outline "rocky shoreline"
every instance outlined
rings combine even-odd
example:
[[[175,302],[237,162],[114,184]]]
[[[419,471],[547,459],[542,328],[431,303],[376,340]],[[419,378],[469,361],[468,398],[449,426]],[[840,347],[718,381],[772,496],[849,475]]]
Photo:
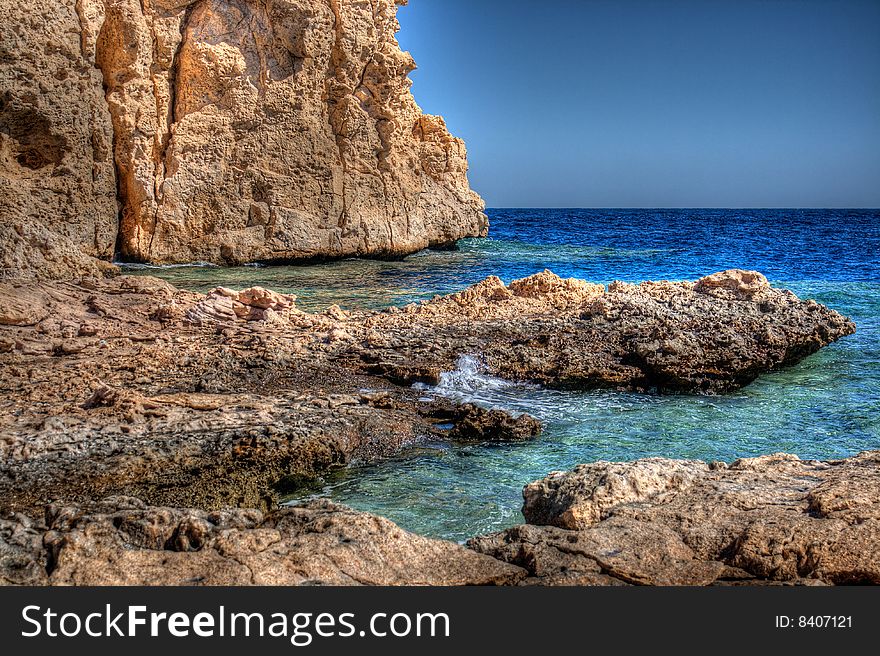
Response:
[[[667,462],[617,465],[625,492],[597,492],[609,478],[590,474],[578,484],[539,483],[527,487],[526,526],[472,540],[468,548],[407,533],[387,521],[323,502],[276,511],[278,499],[327,470],[357,460],[381,458],[426,437],[460,440],[523,440],[541,432],[538,420],[442,399],[427,400],[411,383],[434,383],[463,355],[477,355],[491,374],[561,388],[607,387],[651,392],[723,392],[745,385],[762,372],[790,364],[855,330],[852,322],[826,307],[771,287],[759,273],[731,270],[692,282],[596,285],[546,272],[506,285],[494,277],[456,294],[386,311],[347,311],[335,306],[314,314],[297,310],[295,297],[257,288],[193,294],[151,277],[83,278],[73,282],[3,284],[0,288],[0,389],[0,491],[5,517],[0,542],[1,576],[9,583],[464,583],[669,583],[815,579],[827,582],[874,580],[870,564],[849,570],[812,555],[796,567],[748,564],[730,545],[747,532],[742,517],[709,511],[700,531],[727,535],[702,546],[668,517],[674,496],[681,514],[693,505],[734,503],[712,485],[742,477],[743,467]],[[853,469],[876,476],[877,458],[869,454],[838,466],[770,458],[753,468],[754,504],[777,511],[793,476],[801,483],[803,499],[791,501],[791,514],[766,515],[777,523],[815,512],[806,497],[827,472]],[[876,501],[868,495],[849,523],[837,516],[803,528],[805,540],[822,528],[877,546],[871,523]],[[605,565],[596,545],[613,543],[640,561],[656,563],[647,574]],[[654,509],[646,523],[621,509]],[[363,554],[387,548],[375,562]],[[402,564],[423,556],[424,568]]]
[[[163,1],[113,0],[0,0],[12,28],[0,32],[0,184],[0,584],[705,584],[775,582],[878,583],[877,452],[826,464],[772,456],[724,465],[660,460],[586,465],[526,486],[525,525],[459,545],[412,535],[384,519],[321,501],[279,510],[278,500],[335,466],[385,457],[418,440],[521,441],[540,434],[541,423],[533,417],[423,396],[413,383],[434,384],[464,356],[476,358],[492,376],[561,389],[612,388],[654,394],[727,393],[856,331],[852,321],[813,301],[773,287],[756,271],[727,270],[690,282],[597,285],[544,272],[506,284],[494,276],[456,294],[386,311],[299,311],[295,297],[260,288],[189,293],[153,277],[116,276],[115,255],[137,262],[275,263],[346,257],[394,258],[488,232],[483,200],[469,186],[466,148],[440,117],[422,113],[410,91],[413,60],[396,41],[398,0]]]
[[[413,535],[385,519],[321,500],[264,514],[254,509],[201,510],[149,506],[134,498],[114,497],[82,506],[50,504],[41,520],[18,514],[0,520],[0,583],[19,585],[766,585],[880,584],[880,504],[875,493],[880,486],[880,450],[836,462],[803,461],[786,453],[740,460],[730,464],[653,459],[624,463],[596,463],[557,473],[525,487],[523,512],[529,523],[470,540],[467,546]]]

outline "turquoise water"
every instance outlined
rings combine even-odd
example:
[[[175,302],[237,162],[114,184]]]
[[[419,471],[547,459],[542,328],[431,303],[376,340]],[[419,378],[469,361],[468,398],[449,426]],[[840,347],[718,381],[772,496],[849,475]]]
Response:
[[[521,486],[549,472],[600,459],[619,460],[659,456],[725,460],[783,450],[805,457],[832,458],[880,447],[880,213],[874,211],[794,210],[491,210],[491,238],[462,241],[458,251],[427,251],[398,262],[345,261],[308,267],[188,267],[143,271],[165,277],[180,286],[203,291],[220,284],[236,287],[259,284],[298,294],[303,307],[316,310],[336,302],[345,307],[377,307],[408,302],[459,289],[494,273],[507,282],[549,267],[562,276],[576,276],[595,281],[659,279],[689,279],[730,267],[757,269],[804,298],[813,298],[853,317],[859,331],[791,368],[769,374],[739,392],[724,396],[662,396],[606,391],[583,393],[558,392],[507,383],[486,376],[467,358],[437,386],[424,391],[533,414],[545,421],[545,432],[531,443],[496,445],[422,443],[381,464],[356,465],[333,473],[303,495],[327,496],[359,509],[381,514],[418,533],[460,540],[521,522]]]

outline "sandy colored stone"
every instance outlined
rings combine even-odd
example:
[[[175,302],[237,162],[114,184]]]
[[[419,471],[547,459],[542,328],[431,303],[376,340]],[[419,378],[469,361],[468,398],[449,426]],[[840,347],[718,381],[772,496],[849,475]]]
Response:
[[[141,3],[137,0],[84,0],[96,9],[86,31],[103,75],[116,136],[115,151],[123,213],[120,244],[125,257],[156,262],[207,261],[225,263],[351,255],[399,255],[485,233],[487,224],[480,198],[467,187],[465,144],[449,135],[441,118],[423,115],[411,96],[408,73],[416,67],[410,56],[398,49],[395,2],[364,3],[351,0],[214,0]]]
[[[69,277],[82,272],[97,274],[102,266],[92,258],[112,258],[117,234],[116,186],[113,161],[113,137],[109,112],[103,96],[101,72],[96,68],[95,52],[84,45],[78,4],[72,0],[36,0],[24,3],[5,0],[0,4],[5,26],[0,32],[0,217],[0,279]]]
[[[37,0],[28,4],[2,0],[0,6],[11,27],[0,35],[0,180],[5,190],[0,202],[0,276],[7,278],[66,278],[106,270],[117,246],[123,258],[158,263],[205,261],[230,264],[352,256],[398,256],[487,232],[483,201],[468,187],[465,143],[449,134],[442,117],[424,115],[410,93],[413,59],[401,50],[394,36],[398,28],[395,1],[317,0]]]
[[[484,585],[514,584],[525,576],[525,571],[451,542],[421,537],[403,530],[391,521],[321,500],[264,515],[258,511],[233,509],[209,513],[199,510],[148,506],[136,499],[116,497],[86,507],[50,506],[47,510],[47,527],[21,517],[0,521],[0,576],[6,584],[33,583],[59,585]]]
[[[265,290],[218,289],[206,295],[181,290],[150,276],[86,277],[74,283],[0,284],[0,491],[7,509],[36,511],[45,502],[46,491],[76,503],[115,494],[134,495],[152,504],[211,509],[236,505],[266,508],[332,468],[351,461],[384,458],[419,439],[514,440],[536,436],[541,425],[530,417],[469,406],[412,387],[413,382],[435,385],[467,355],[491,374],[563,388],[611,387],[718,392],[739,387],[765,371],[793,362],[853,330],[853,323],[831,310],[778,289],[765,289],[747,301],[694,292],[692,283],[619,284],[606,291],[544,273],[520,283],[529,295],[515,295],[498,279],[489,279],[462,292],[401,309],[305,312],[296,309],[294,298]],[[669,467],[631,487],[626,473],[604,472],[620,485],[603,488],[593,500],[571,507],[570,527],[601,518],[621,497],[674,492],[687,478],[669,478]],[[816,509],[830,507],[824,497],[816,496]]]
[[[733,269],[708,275],[696,281],[694,285],[694,291],[701,293],[726,294],[736,299],[742,300],[751,298],[757,293],[769,288],[770,284],[765,276],[758,272]]]
[[[148,276],[84,277],[75,282],[0,284],[0,414],[0,507],[8,518],[0,523],[0,576],[9,583],[78,582],[242,582],[265,581],[404,582],[394,564],[404,560],[385,539],[397,533],[374,518],[346,519],[336,511],[308,515],[306,533],[267,524],[217,533],[207,515],[194,514],[232,507],[272,509],[285,494],[314,488],[323,473],[347,463],[387,457],[420,439],[508,440],[529,438],[541,429],[537,420],[426,396],[413,382],[437,383],[465,355],[480,354],[489,373],[565,387],[614,386],[699,391],[709,379],[712,392],[736,388],[769,369],[788,364],[855,329],[852,322],[824,306],[769,287],[748,298],[694,291],[694,282],[615,283],[606,290],[544,273],[509,288],[494,277],[454,295],[401,309],[301,312],[290,298],[265,290],[218,289],[207,295],[187,292]],[[855,583],[877,581],[877,454],[830,463],[806,462],[780,454],[723,465],[658,459],[629,463],[593,463],[527,486],[525,513],[529,521],[556,526],[529,526],[473,542],[491,557],[488,573],[499,559],[529,570],[528,584],[685,584],[781,582]],[[421,572],[435,571],[448,583],[481,580],[473,570],[444,569],[445,546],[417,544],[408,556]],[[48,500],[46,491],[92,518],[76,528],[52,520],[52,536],[35,520]],[[138,497],[155,508],[109,520],[121,507],[105,511],[88,505],[111,494]],[[119,550],[133,535],[150,538],[133,550]],[[387,556],[385,569],[370,555],[374,546]]]
[[[745,296],[724,287],[708,292],[695,290],[696,282],[649,281],[638,284],[615,282],[607,287],[576,280],[563,280],[548,270],[506,285],[494,275],[460,292],[383,313],[367,320],[369,327],[381,332],[407,327],[406,340],[366,341],[360,356],[405,381],[407,367],[415,374],[432,369],[442,371],[454,368],[460,355],[478,356],[486,371],[501,378],[567,389],[607,388],[716,393],[729,391],[749,383],[762,372],[793,364],[830,342],[856,331],[852,321],[812,300],[802,300],[788,290],[762,286]],[[734,270],[715,274],[717,280],[753,279],[752,273]]]
[[[874,451],[838,461],[803,461],[792,455],[777,454],[739,460],[729,465],[655,458],[625,463],[596,463],[581,465],[567,473],[556,473],[525,487],[523,513],[529,524],[472,540],[469,545],[478,551],[527,568],[535,583],[558,584],[586,583],[607,584],[606,576],[624,583],[674,585],[761,583],[880,584],[880,452]]]
[[[551,525],[575,530],[588,528],[601,520],[609,510],[622,504],[647,501],[660,502],[687,489],[697,476],[709,468],[704,462],[655,458],[640,460],[633,463],[617,463],[603,462],[581,465],[568,472],[554,472],[545,478],[525,486],[523,493],[524,501],[523,514],[527,522],[540,525]]]

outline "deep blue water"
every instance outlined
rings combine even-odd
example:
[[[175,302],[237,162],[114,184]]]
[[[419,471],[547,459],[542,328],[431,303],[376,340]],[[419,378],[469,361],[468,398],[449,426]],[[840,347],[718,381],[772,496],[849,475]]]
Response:
[[[347,261],[309,267],[238,268],[196,267],[146,270],[193,289],[260,284],[300,295],[300,306],[317,309],[335,302],[345,306],[377,307],[408,302],[459,289],[494,274],[506,282],[548,268],[562,276],[574,276],[597,282],[690,279],[732,267],[760,270],[775,284],[826,304],[854,318],[859,331],[789,369],[764,376],[743,390],[727,396],[655,396],[615,392],[563,393],[507,384],[485,376],[467,359],[430,394],[444,394],[537,415],[547,424],[543,435],[527,445],[482,445],[420,444],[383,463],[351,467],[331,475],[309,494],[327,495],[350,506],[384,515],[419,533],[461,539],[520,522],[521,486],[550,472],[597,459],[625,460],[648,456],[687,457],[725,460],[783,450],[805,457],[835,458],[880,445],[880,210],[574,210],[490,210],[490,238],[463,240],[456,251],[425,251],[399,262]]]

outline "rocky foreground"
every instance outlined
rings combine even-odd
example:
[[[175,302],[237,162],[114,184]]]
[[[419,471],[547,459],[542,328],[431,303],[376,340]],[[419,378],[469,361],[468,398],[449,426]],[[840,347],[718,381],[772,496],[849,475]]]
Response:
[[[82,507],[49,505],[42,520],[32,520],[20,514],[0,522],[0,583],[36,585],[319,585],[623,585],[880,584],[880,452],[869,452],[842,461],[816,462],[780,454],[725,463],[652,459],[626,463],[595,463],[554,475],[525,487],[524,515],[530,523],[469,541],[468,546],[416,536],[381,518],[321,500],[264,515],[256,510],[201,511],[147,506],[134,498],[116,497]]]
[[[558,472],[525,487],[523,513],[528,524],[469,541],[470,548],[528,570],[526,582],[550,585],[604,585],[608,584],[693,585],[781,582],[844,584],[880,584],[880,450],[839,461],[803,461],[787,453],[749,458],[730,463],[649,459],[626,463],[597,463],[582,465],[569,472]]]
[[[186,575],[167,572],[175,581],[200,580],[196,564],[228,530],[240,531],[247,544],[261,535],[290,556],[270,574],[220,574],[228,569],[213,565],[205,581],[343,581],[345,576],[365,582],[500,582],[522,579],[533,560],[513,536],[480,539],[471,546],[492,556],[473,560],[474,551],[407,535],[391,524],[324,504],[274,513],[278,500],[326,471],[354,460],[381,458],[425,437],[459,440],[524,440],[541,432],[538,420],[426,396],[411,383],[434,383],[464,355],[479,356],[487,373],[562,388],[608,387],[653,392],[721,393],[746,384],[763,372],[791,364],[855,330],[853,323],[831,309],[770,286],[757,272],[731,270],[690,282],[595,285],[545,272],[506,285],[493,277],[457,294],[386,311],[347,311],[335,306],[314,314],[297,310],[295,297],[259,288],[192,294],[150,277],[84,278],[74,282],[4,284],[0,290],[0,505],[6,513],[18,513],[5,528],[6,552],[18,570],[60,581],[67,545],[76,543],[100,562],[115,549],[142,551],[151,559],[170,549]],[[291,565],[302,555],[290,527],[343,525],[362,522],[452,555],[443,567],[366,576],[355,566],[333,576],[316,565]],[[536,564],[527,578],[558,582],[567,577]],[[539,519],[560,528],[541,529],[541,540],[555,540],[558,531],[587,528]],[[462,553],[474,562],[483,579],[452,567]],[[168,580],[133,566],[122,568],[146,583]],[[193,521],[200,537],[178,540],[180,523]],[[695,551],[692,559],[724,560],[720,551]],[[137,518],[136,538],[121,531],[134,512]],[[373,543],[361,533],[350,550]],[[78,542],[78,532],[99,539],[99,543]]]

